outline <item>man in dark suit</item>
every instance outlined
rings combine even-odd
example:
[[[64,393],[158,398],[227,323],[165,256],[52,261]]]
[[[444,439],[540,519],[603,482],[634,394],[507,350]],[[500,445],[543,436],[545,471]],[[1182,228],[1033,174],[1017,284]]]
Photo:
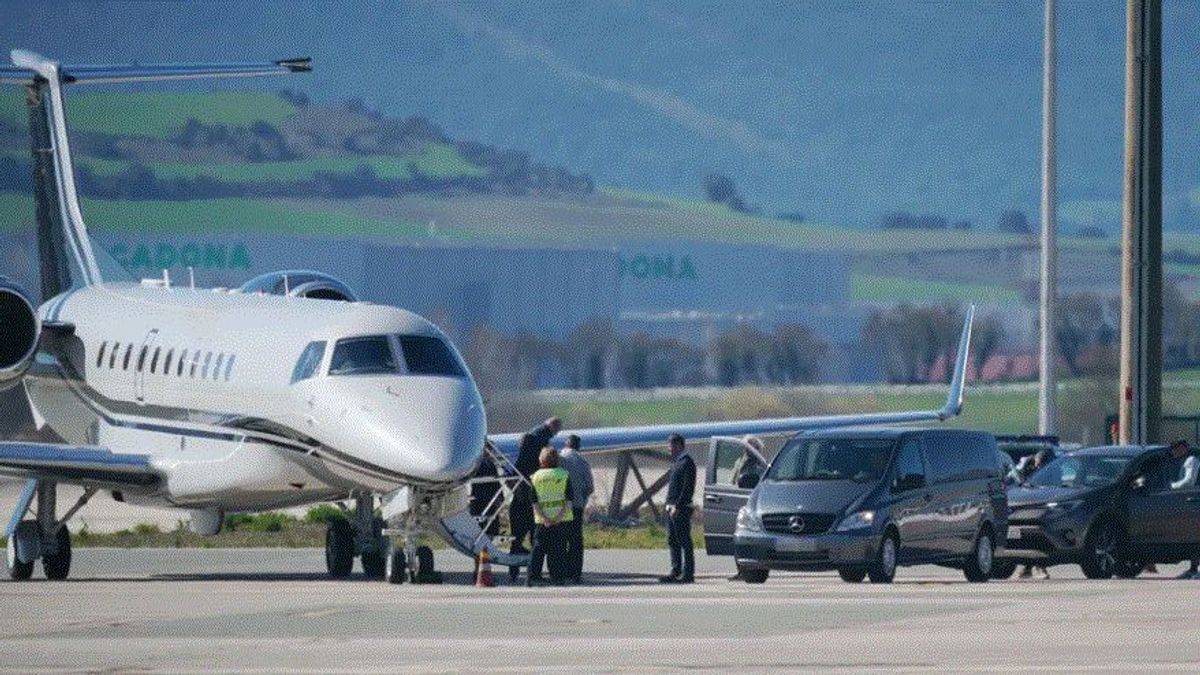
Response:
[[[693,459],[686,452],[685,440],[679,434],[672,434],[668,440],[672,461],[665,508],[671,563],[671,573],[658,579],[663,583],[694,583],[694,554],[691,533],[691,525],[696,474],[696,466]]]
[[[525,537],[533,534],[534,524],[534,515],[529,483],[533,474],[539,470],[539,453],[561,429],[562,423],[558,417],[552,417],[523,435],[521,441],[515,467],[525,479],[515,487],[510,508],[511,533],[513,538],[510,550],[513,554],[529,552],[524,545]],[[515,580],[519,573],[519,568],[510,567],[510,578]]]

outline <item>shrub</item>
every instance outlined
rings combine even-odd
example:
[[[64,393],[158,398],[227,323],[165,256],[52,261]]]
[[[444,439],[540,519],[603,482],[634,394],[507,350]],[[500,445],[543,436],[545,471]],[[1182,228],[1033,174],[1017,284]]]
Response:
[[[290,515],[278,512],[267,512],[258,514],[231,514],[226,516],[225,525],[226,529],[233,531],[264,532],[279,532],[283,530],[290,524],[298,522],[296,518]]]
[[[325,523],[334,518],[347,519],[346,511],[335,504],[329,503],[324,503],[313,507],[308,510],[304,517],[304,522],[318,524]]]

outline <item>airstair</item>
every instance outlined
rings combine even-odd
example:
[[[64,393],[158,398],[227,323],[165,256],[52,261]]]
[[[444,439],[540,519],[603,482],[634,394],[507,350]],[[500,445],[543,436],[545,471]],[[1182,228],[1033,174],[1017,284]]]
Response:
[[[508,536],[491,537],[486,533],[499,518],[507,512],[517,486],[523,483],[531,488],[527,480],[516,468],[512,461],[489,443],[485,447],[485,452],[497,469],[496,476],[476,476],[467,485],[496,484],[500,487],[480,515],[474,515],[468,510],[459,511],[435,521],[431,524],[436,533],[461,553],[477,559],[480,551],[487,550],[493,564],[512,567],[527,567],[529,560],[529,553],[513,554],[508,551],[512,538]]]

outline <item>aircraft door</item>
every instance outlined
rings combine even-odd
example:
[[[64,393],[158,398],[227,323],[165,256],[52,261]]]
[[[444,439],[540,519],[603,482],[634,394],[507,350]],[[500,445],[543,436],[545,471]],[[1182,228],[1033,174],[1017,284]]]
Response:
[[[711,555],[734,555],[733,539],[738,511],[746,504],[750,494],[767,468],[767,461],[756,448],[742,439],[726,437],[713,437],[710,442],[705,478],[703,514],[705,544],[707,553]]]
[[[145,398],[146,376],[150,368],[155,348],[158,347],[159,329],[152,329],[147,335],[142,344],[133,355],[135,394],[136,401],[140,405],[145,405]]]

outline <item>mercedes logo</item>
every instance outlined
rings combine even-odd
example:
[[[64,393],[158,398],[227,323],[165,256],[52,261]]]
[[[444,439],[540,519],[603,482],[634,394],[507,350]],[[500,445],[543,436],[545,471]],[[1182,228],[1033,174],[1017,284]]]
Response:
[[[789,520],[789,529],[795,533],[801,533],[805,528],[805,521],[800,515],[794,515]]]

